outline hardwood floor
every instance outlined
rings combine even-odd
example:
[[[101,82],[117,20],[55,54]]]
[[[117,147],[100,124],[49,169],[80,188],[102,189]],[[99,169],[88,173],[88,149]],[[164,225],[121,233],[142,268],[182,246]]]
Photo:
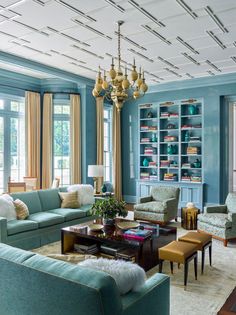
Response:
[[[228,298],[225,303],[217,314],[218,315],[236,315],[236,286]]]

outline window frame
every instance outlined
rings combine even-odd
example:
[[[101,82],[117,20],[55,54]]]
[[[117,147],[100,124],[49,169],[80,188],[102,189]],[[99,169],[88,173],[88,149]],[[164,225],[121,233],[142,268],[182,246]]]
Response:
[[[68,169],[66,168],[61,168],[60,180],[60,184],[63,185],[70,185],[71,183],[71,169],[70,164],[71,158],[70,145],[70,109],[68,115],[63,113],[62,114],[54,112],[54,107],[60,105],[65,105],[69,107],[69,110],[70,108],[70,100],[69,95],[55,95],[53,96],[52,109],[52,178],[55,178],[55,167],[54,160],[55,156],[54,153],[54,122],[57,121],[68,121],[69,123],[69,156],[68,154],[69,160],[69,168],[68,166],[69,174],[69,183],[64,184],[62,173],[63,175],[63,169]]]
[[[0,93],[0,100],[4,100],[4,107],[0,109],[0,116],[3,120],[4,127],[3,128],[3,187],[0,187],[0,190],[7,191],[8,180],[11,175],[12,168],[11,167],[11,158],[12,154],[11,149],[11,119],[14,118],[18,120],[23,118],[24,122],[24,130],[25,128],[25,122],[26,112],[25,101],[25,97],[22,96]],[[16,102],[24,104],[24,112],[16,111],[11,110],[11,102]],[[23,166],[24,166],[23,173],[25,173],[26,169],[26,146],[25,150]],[[20,168],[18,168],[18,181],[23,180],[20,176]],[[25,132],[23,136],[24,138],[24,144],[25,142]],[[17,156],[19,153],[17,151]],[[16,140],[19,141],[19,139]]]

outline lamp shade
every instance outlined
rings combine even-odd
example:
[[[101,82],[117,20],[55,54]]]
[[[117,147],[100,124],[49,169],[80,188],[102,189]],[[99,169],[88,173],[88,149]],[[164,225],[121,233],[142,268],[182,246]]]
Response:
[[[102,165],[88,165],[88,177],[103,177],[104,175],[104,166]]]

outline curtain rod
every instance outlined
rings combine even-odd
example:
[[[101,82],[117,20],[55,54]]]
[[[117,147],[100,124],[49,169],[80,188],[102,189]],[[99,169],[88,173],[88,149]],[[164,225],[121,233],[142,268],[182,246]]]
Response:
[[[70,95],[71,94],[76,95],[80,95],[80,93],[78,92],[64,92],[66,91],[62,92],[56,92],[46,91],[42,93],[45,94],[66,94]]]

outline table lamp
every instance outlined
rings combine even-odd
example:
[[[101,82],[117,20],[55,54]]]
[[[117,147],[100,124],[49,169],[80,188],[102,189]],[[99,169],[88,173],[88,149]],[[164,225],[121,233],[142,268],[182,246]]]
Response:
[[[102,165],[88,165],[88,177],[93,177],[94,183],[94,193],[97,194],[99,193],[97,185],[98,179],[99,177],[103,177],[104,175],[104,166]]]

